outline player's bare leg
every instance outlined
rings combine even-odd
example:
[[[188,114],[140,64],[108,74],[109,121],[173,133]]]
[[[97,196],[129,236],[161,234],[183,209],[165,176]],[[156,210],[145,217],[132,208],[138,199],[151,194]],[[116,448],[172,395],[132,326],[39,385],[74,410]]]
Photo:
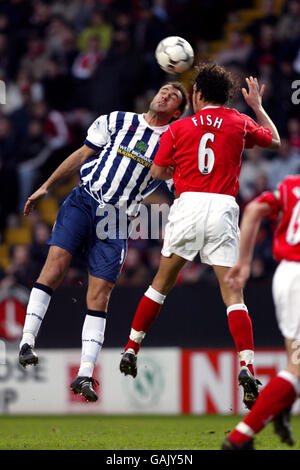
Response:
[[[269,382],[261,392],[256,402],[251,410],[246,416],[236,427],[225,440],[223,444],[223,449],[228,450],[241,450],[245,444],[253,440],[254,436],[264,428],[266,424],[273,420],[275,432],[279,435],[281,441],[289,445],[294,445],[294,440],[291,431],[289,420],[289,413],[292,406],[300,394],[300,341],[296,341],[289,339],[285,339],[288,358],[288,363],[286,369],[282,371]]]
[[[234,289],[230,287],[225,283],[224,279],[227,273],[230,268],[222,266],[214,266],[214,270],[217,276],[219,282],[222,298],[227,308],[228,325],[236,347],[239,357],[241,368],[238,378],[239,385],[243,387],[244,393],[243,402],[248,409],[251,409],[259,393],[258,388],[260,382],[255,379],[253,363],[254,361],[254,347],[252,325],[244,299],[242,289]]]
[[[87,312],[84,323],[82,333],[82,349],[81,362],[77,377],[70,386],[72,391],[76,394],[80,394],[85,397],[86,401],[96,401],[98,397],[94,389],[97,384],[96,380],[92,377],[94,368],[103,343],[105,330],[108,305],[111,293],[114,286],[114,283],[96,277],[89,274],[89,282],[87,294]]]
[[[161,256],[160,265],[152,284],[145,293],[139,304],[134,317],[131,328],[130,336],[120,363],[120,371],[126,375],[132,375],[135,379],[137,372],[136,357],[140,348],[141,342],[150,328],[155,319],[159,313],[166,296],[175,284],[178,274],[187,261],[174,253],[170,257]]]
[[[34,350],[35,342],[38,332],[49,305],[53,291],[58,287],[63,279],[71,261],[72,255],[64,249],[56,246],[50,246],[49,252],[45,263],[39,277],[33,287],[31,292],[27,309],[22,339],[20,345],[19,362],[24,367],[31,364],[36,365],[38,362],[38,356]]]

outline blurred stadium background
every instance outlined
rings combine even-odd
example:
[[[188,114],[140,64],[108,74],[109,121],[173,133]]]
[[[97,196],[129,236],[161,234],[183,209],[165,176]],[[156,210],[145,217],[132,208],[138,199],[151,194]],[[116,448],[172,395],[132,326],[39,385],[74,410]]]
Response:
[[[25,200],[71,151],[81,146],[90,123],[98,116],[115,110],[145,111],[156,90],[168,77],[155,63],[154,52],[159,40],[170,35],[178,35],[188,40],[194,48],[197,62],[213,60],[227,67],[242,82],[247,74],[254,75],[267,86],[263,104],[280,131],[282,146],[278,152],[265,152],[257,148],[245,152],[238,200],[242,212],[245,204],[265,189],[274,189],[283,176],[300,172],[300,120],[299,105],[292,101],[292,83],[300,78],[300,0],[227,0],[220,2],[200,0],[0,0],[0,77],[6,88],[6,104],[0,104],[0,217],[0,336],[6,348],[6,362],[0,366],[0,414],[31,413],[212,413],[227,414],[244,412],[236,381],[238,366],[227,324],[226,314],[212,270],[198,259],[186,265],[149,336],[145,339],[137,379],[121,376],[118,370],[121,351],[126,342],[133,313],[140,297],[151,281],[159,262],[161,240],[131,240],[125,265],[110,303],[106,337],[95,375],[100,382],[100,402],[87,405],[69,393],[69,384],[77,371],[80,357],[81,329],[85,313],[86,270],[82,259],[75,258],[62,285],[56,292],[41,329],[37,344],[41,359],[39,367],[23,371],[18,367],[17,354],[29,292],[47,256],[47,241],[59,206],[77,182],[77,176],[57,187],[50,196],[41,201],[30,217],[22,217]],[[282,340],[276,324],[271,293],[271,280],[275,265],[271,252],[272,223],[266,222],[261,227],[255,251],[251,280],[246,290],[246,300],[253,322],[255,337],[257,374],[265,384],[285,363]],[[145,203],[172,202],[168,194],[156,192]],[[238,92],[231,105],[240,111],[250,113]],[[179,76],[190,92],[193,70]],[[172,330],[168,327],[171,316]]]

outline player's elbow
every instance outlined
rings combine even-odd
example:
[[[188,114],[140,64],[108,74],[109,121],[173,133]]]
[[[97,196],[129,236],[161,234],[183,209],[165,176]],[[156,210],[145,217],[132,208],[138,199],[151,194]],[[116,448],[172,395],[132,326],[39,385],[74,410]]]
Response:
[[[267,147],[271,150],[278,150],[281,146],[281,142],[280,138],[275,138],[275,139],[273,138],[271,143],[269,147]]]
[[[263,204],[257,201],[251,201],[246,207],[244,213],[244,217],[253,222],[253,223],[260,220],[264,215],[266,209],[265,206],[267,204]]]

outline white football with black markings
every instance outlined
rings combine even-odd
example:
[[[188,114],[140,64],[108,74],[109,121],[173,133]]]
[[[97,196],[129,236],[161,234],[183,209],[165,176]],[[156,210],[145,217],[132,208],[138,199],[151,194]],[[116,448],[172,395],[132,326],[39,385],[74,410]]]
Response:
[[[156,59],[160,67],[166,72],[172,74],[179,74],[187,70],[192,66],[194,59],[194,54],[193,49],[189,43],[184,39],[180,37],[176,36],[169,36],[160,41],[156,49],[155,54]]]

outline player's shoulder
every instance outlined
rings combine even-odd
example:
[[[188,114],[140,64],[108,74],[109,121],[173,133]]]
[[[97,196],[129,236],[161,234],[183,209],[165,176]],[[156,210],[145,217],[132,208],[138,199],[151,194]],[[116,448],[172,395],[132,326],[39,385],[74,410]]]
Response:
[[[279,183],[278,188],[282,190],[285,188],[288,190],[292,191],[295,188],[299,188],[299,190],[297,190],[300,197],[300,174],[296,174],[298,175],[288,175]]]
[[[121,111],[115,110],[108,114],[109,118],[119,121],[122,121],[131,119],[137,114],[133,112]]]
[[[137,120],[138,119],[138,115],[137,114],[133,112],[119,111],[113,111],[107,115],[107,124],[109,129],[118,131],[121,127],[122,128],[128,124],[128,125],[132,124],[135,116]]]
[[[291,184],[299,184],[300,182],[300,174],[295,174],[297,175],[288,175],[283,179],[282,183]]]
[[[234,119],[236,120],[240,120],[243,122],[253,122],[252,118],[248,115],[244,113],[239,112],[237,109],[233,108],[228,108],[224,107],[224,108],[228,114],[229,115]]]
[[[192,119],[197,115],[191,115],[177,120],[173,122],[169,125],[169,129],[174,132],[176,132],[184,129],[189,127],[193,122],[193,120]]]

